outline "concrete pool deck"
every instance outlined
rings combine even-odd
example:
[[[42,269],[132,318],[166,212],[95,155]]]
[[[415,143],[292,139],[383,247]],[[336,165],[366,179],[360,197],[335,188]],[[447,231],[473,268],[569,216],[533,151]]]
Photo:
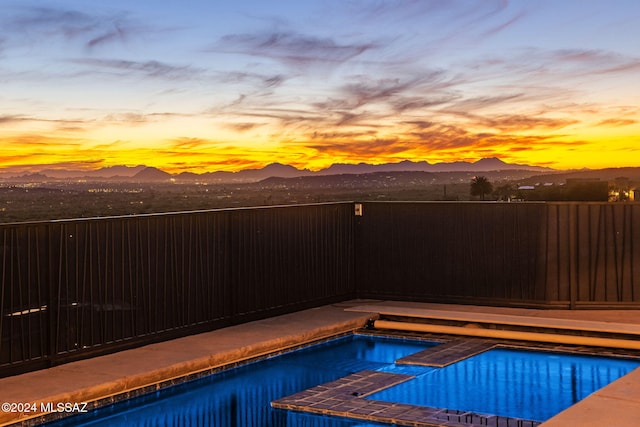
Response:
[[[350,301],[326,306],[186,337],[58,366],[48,369],[0,379],[0,402],[35,404],[36,411],[25,413],[0,411],[0,425],[33,425],[42,420],[41,404],[62,402],[75,403],[98,401],[104,402],[137,390],[152,391],[181,377],[213,371],[219,367],[268,354],[272,352],[358,329],[379,312],[393,312],[398,315],[413,316],[430,312],[463,313],[467,316],[503,315],[508,321],[517,321],[519,315],[523,321],[551,324],[556,320],[567,328],[574,322],[578,330],[588,324],[628,334],[636,329],[640,330],[640,312],[632,310],[544,310],[380,301]],[[640,368],[602,389],[541,425],[551,427],[575,425],[588,426],[636,426],[640,417]]]

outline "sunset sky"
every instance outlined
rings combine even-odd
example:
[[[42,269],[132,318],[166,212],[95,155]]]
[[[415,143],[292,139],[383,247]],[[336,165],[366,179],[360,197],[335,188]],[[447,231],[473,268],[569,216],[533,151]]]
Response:
[[[233,170],[261,167],[273,161],[316,170],[334,163],[425,161],[432,163],[498,157],[507,162],[564,168],[640,166],[640,2],[636,0],[223,0],[108,0],[2,0],[0,18],[0,171],[30,171],[42,168],[95,169],[106,166],[147,164],[171,172]]]

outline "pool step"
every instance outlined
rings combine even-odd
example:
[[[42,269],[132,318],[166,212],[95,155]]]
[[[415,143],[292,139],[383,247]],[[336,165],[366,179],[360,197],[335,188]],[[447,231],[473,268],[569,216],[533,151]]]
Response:
[[[499,343],[481,339],[465,339],[463,340],[455,340],[432,347],[396,360],[395,364],[403,364],[424,366],[437,367],[444,367],[484,352],[496,347]]]
[[[349,311],[358,311],[377,312],[378,318],[369,324],[373,328],[453,335],[500,340],[535,341],[539,342],[630,350],[640,350],[640,323],[606,322],[507,314],[470,311],[466,312],[451,310],[424,309],[383,305],[365,305],[350,308]]]
[[[635,339],[598,337],[540,332],[533,332],[513,330],[498,328],[490,328],[458,326],[452,326],[430,323],[422,323],[407,321],[376,320],[373,324],[373,328],[422,333],[430,333],[452,335],[459,335],[480,338],[523,341],[542,343],[552,343],[562,345],[567,345],[622,349],[627,350],[640,351],[640,341]]]
[[[346,309],[346,311],[377,313],[381,316],[401,317],[418,319],[478,324],[484,324],[521,327],[543,330],[547,329],[599,334],[635,336],[640,339],[640,324],[614,322],[594,321],[532,316],[466,311],[426,309],[386,305],[362,305]]]

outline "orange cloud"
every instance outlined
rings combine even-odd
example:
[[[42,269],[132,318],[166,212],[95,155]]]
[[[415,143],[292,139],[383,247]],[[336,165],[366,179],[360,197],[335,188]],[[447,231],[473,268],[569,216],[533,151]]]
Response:
[[[635,124],[639,123],[638,122],[637,120],[627,119],[605,119],[607,120],[603,120],[596,125],[601,126],[610,126],[614,127],[627,126]]]

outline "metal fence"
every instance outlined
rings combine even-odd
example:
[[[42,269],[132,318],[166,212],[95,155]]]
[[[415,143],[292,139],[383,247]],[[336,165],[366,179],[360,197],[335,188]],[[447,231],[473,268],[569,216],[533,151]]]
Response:
[[[347,204],[322,205],[231,210],[51,222],[0,226],[1,251],[0,294],[0,375],[12,374],[146,343],[346,299],[354,297],[352,207]]]
[[[363,203],[363,216],[357,219],[356,234],[356,269],[357,287],[362,297],[425,301],[572,308],[588,307],[605,308],[640,307],[640,204],[628,203],[445,203],[428,202],[424,203]]]
[[[487,303],[536,301],[544,298],[544,289],[540,287],[537,278],[541,223],[545,208],[545,204],[445,203],[366,203],[363,207],[364,213],[359,222],[356,244],[358,288],[365,290],[364,296],[375,298],[409,299],[422,301]]]
[[[544,285],[546,290],[545,299],[549,301],[559,301],[569,305],[573,308],[580,306],[603,307],[615,307],[627,305],[640,308],[640,244],[640,203],[589,203],[557,204],[547,204],[543,225],[540,267],[540,280]]]
[[[103,353],[356,297],[503,305],[574,308],[591,307],[640,307],[640,204],[574,203],[539,203],[363,202],[362,216],[355,216],[353,203],[224,210],[140,216],[0,225],[0,377]]]

